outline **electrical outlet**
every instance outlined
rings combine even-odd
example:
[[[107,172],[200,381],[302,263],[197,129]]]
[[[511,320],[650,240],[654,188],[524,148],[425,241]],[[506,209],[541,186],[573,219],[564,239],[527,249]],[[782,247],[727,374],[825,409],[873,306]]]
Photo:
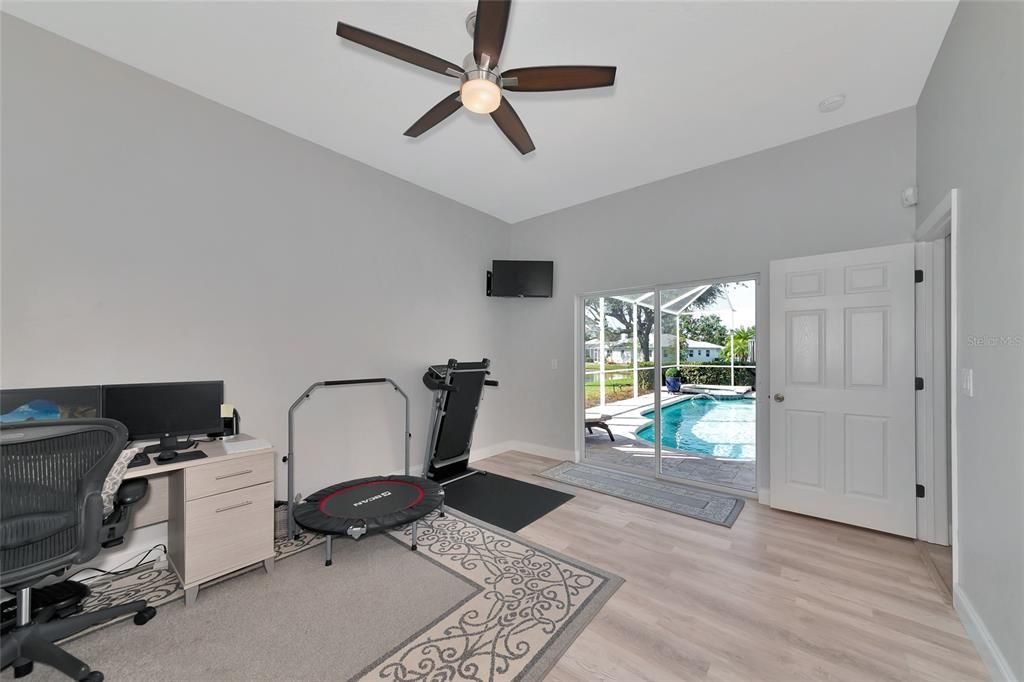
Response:
[[[974,397],[973,376],[973,369],[965,368],[961,368],[960,373],[960,383],[961,391],[968,397]]]

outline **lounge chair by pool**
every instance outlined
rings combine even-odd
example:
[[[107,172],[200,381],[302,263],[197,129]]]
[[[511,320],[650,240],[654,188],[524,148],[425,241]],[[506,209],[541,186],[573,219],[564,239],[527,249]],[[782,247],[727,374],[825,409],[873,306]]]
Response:
[[[611,418],[610,415],[589,412],[585,414],[585,426],[588,433],[593,434],[593,428],[599,428],[606,431],[610,440],[614,442],[614,437],[607,423],[605,422]]]

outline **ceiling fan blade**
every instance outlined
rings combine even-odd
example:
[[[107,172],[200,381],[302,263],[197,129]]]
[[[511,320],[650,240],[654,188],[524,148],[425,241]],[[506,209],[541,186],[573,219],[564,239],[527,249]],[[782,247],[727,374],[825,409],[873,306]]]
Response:
[[[476,24],[474,32],[474,57],[478,65],[484,64],[486,56],[487,68],[492,68],[498,63],[502,49],[508,24],[511,0],[479,0],[476,12]]]
[[[455,77],[464,72],[462,68],[453,63],[399,42],[338,21],[336,31],[338,36],[395,58],[440,74]]]
[[[535,150],[535,146],[530,136],[518,115],[507,100],[503,97],[500,106],[490,114],[493,120],[521,154],[525,155]]]
[[[439,102],[414,123],[403,135],[410,137],[417,137],[441,122],[461,108],[463,104],[459,100],[460,92],[456,91]]]
[[[512,91],[558,91],[606,87],[615,84],[616,66],[542,66],[513,69],[502,72],[502,79],[516,78],[518,82],[514,85],[503,84],[504,89]]]

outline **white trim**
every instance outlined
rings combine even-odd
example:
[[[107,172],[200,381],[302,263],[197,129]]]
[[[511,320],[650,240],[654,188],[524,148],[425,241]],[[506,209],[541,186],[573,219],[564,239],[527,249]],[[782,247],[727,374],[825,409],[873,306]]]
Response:
[[[921,242],[932,241],[943,238],[951,234],[952,226],[952,219],[957,203],[958,189],[952,189],[915,230],[913,234],[913,240]]]
[[[994,680],[1012,682],[1018,680],[1014,676],[1009,664],[967,596],[958,584],[953,584],[954,606],[968,635],[973,642],[988,670]]]
[[[770,488],[766,486],[758,488],[757,493],[757,498],[759,503],[766,506],[771,506]]]
[[[914,236],[915,241],[925,241],[950,238],[950,295],[948,303],[950,337],[949,354],[949,371],[947,385],[950,406],[949,411],[950,429],[949,446],[951,462],[950,485],[951,526],[950,539],[952,546],[954,592],[958,587],[960,571],[960,556],[958,534],[958,396],[959,392],[958,319],[958,241],[960,190],[954,188],[944,197],[915,231]]]
[[[951,476],[950,486],[951,492],[951,510],[952,576],[954,587],[958,584],[960,572],[960,546],[958,531],[958,430],[959,409],[958,405],[959,383],[958,379],[959,369],[959,304],[958,300],[959,260],[958,253],[959,209],[958,189],[953,189],[950,193],[950,276],[949,316],[950,338],[949,353],[950,363],[948,380],[949,400]]]
[[[583,426],[585,422],[585,385],[586,377],[584,335],[584,328],[585,300],[583,295],[578,295],[574,297],[573,341],[574,396],[573,413],[574,440],[572,461],[578,462],[582,461],[582,455],[585,445],[583,433]],[[604,376],[602,372],[601,383],[603,389]],[[599,366],[604,367],[603,357]],[[604,334],[602,325],[601,338]]]

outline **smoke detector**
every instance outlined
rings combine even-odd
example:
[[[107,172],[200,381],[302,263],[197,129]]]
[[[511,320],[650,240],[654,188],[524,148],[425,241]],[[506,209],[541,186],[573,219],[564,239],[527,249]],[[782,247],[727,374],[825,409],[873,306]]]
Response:
[[[841,108],[845,104],[846,98],[845,94],[840,93],[826,98],[819,102],[818,108],[821,113],[831,113]]]

